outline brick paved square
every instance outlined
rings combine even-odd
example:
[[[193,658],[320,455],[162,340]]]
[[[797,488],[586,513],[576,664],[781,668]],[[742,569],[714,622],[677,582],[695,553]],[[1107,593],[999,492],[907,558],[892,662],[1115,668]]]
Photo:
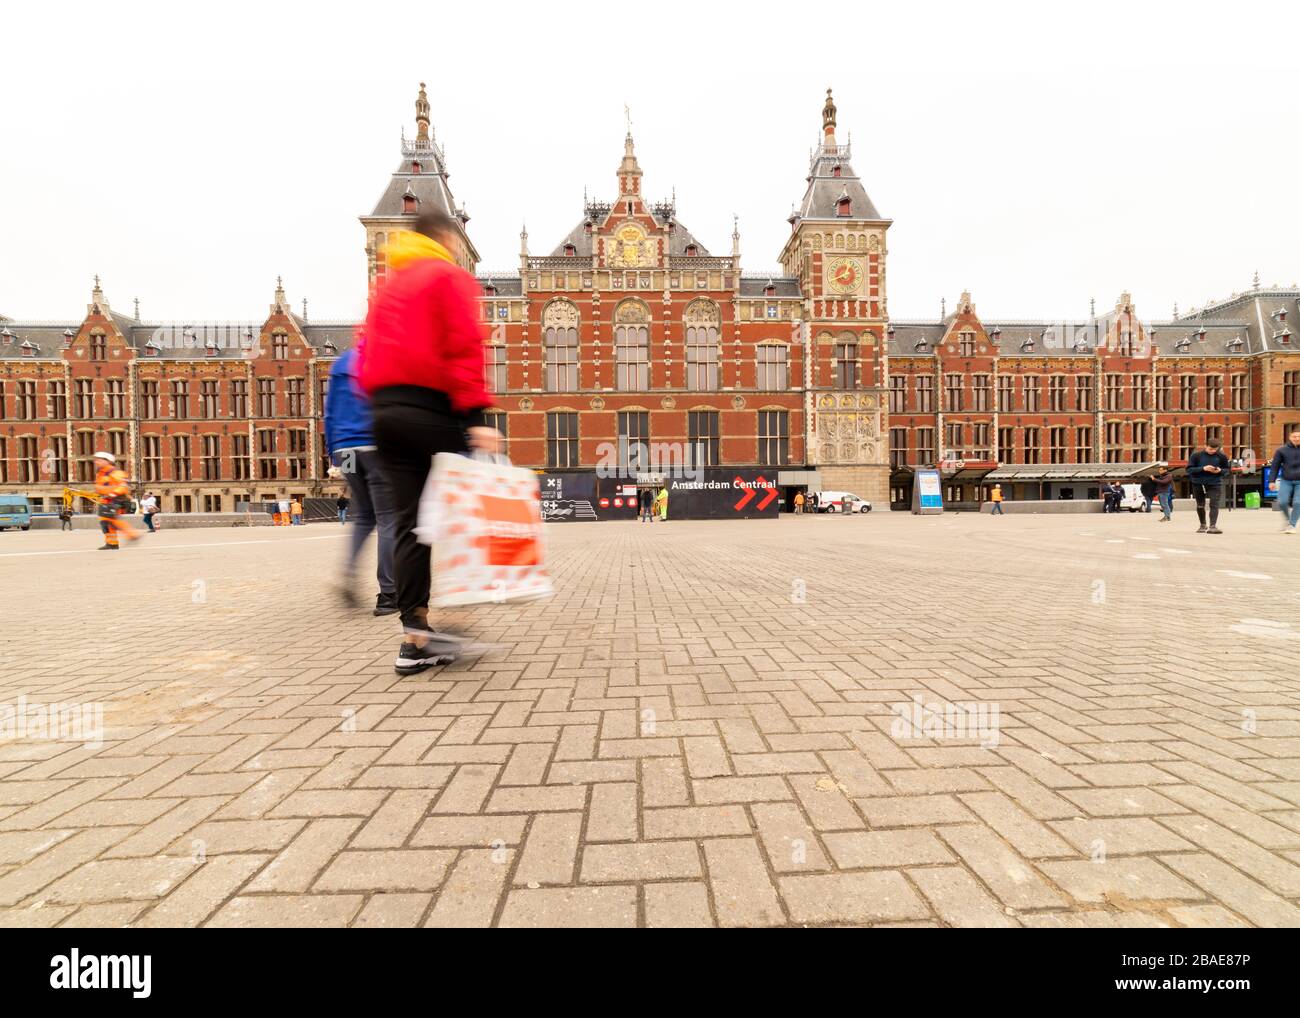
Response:
[[[1142,516],[869,516],[716,522],[563,524],[547,529],[554,598],[455,611],[446,620],[472,630],[479,646],[455,665],[400,680],[390,668],[399,634],[390,620],[346,612],[330,590],[344,535],[335,529],[166,531],[104,562],[90,532],[0,534],[0,584],[32,595],[0,637],[0,707],[80,704],[99,711],[100,731],[60,741],[37,729],[0,737],[0,926],[735,926],[904,924],[1049,927],[1294,925],[1300,910],[1300,679],[1286,663],[1300,647],[1300,559],[1268,513],[1232,512],[1218,538]],[[77,603],[97,647],[66,637],[67,605]],[[132,592],[86,603],[86,589]]]

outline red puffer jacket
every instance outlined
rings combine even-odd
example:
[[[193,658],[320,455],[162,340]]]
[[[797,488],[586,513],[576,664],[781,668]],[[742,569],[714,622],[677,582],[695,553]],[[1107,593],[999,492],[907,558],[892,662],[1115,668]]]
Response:
[[[364,328],[360,351],[359,385],[371,395],[388,386],[417,386],[446,393],[456,413],[468,414],[492,404],[485,378],[484,328],[480,320],[480,291],[473,277],[450,261],[421,253],[417,256],[390,260],[388,274],[375,292]],[[433,247],[443,250],[431,241],[426,242]]]

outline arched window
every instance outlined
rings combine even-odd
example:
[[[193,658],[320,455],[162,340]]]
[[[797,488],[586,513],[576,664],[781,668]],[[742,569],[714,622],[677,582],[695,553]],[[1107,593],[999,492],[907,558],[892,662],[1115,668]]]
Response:
[[[547,305],[543,313],[545,384],[546,391],[559,392],[572,392],[578,389],[578,356],[579,348],[578,333],[579,319],[577,307],[567,300],[556,300]]]
[[[645,304],[636,300],[626,300],[619,304],[615,311],[615,340],[616,388],[623,391],[643,391],[649,389],[649,336],[650,314]]]
[[[689,305],[685,313],[685,323],[686,387],[691,390],[716,390],[719,385],[719,359],[720,315],[718,307],[714,302],[707,300],[696,300]]]

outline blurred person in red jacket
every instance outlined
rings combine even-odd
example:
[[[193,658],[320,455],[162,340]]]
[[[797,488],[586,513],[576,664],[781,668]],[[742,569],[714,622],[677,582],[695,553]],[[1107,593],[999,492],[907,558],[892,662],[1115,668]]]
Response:
[[[455,264],[451,250],[456,238],[456,222],[439,210],[428,210],[416,216],[413,231],[396,232],[384,250],[386,274],[373,293],[359,352],[359,385],[371,398],[375,439],[380,466],[391,490],[395,522],[394,565],[397,604],[405,637],[394,667],[399,674],[412,674],[455,659],[463,643],[458,637],[432,629],[428,617],[431,582],[430,549],[418,542],[415,533],[420,499],[436,453],[472,450],[494,453],[500,448],[501,432],[484,425],[483,410],[492,403],[486,384],[484,330],[480,317],[480,290],[473,276]]]

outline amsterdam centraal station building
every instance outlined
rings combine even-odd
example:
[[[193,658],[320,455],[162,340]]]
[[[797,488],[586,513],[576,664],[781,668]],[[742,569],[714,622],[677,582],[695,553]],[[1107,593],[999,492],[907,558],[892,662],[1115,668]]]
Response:
[[[1214,436],[1242,463],[1240,491],[1260,486],[1256,466],[1300,419],[1300,348],[1292,336],[1300,289],[1261,286],[1160,322],[1139,317],[1132,297],[1075,321],[986,321],[965,293],[935,322],[895,321],[888,314],[887,233],[891,222],[875,207],[837,134],[837,109],[828,91],[821,115],[821,131],[776,269],[746,271],[736,231],[727,250],[712,249],[677,218],[675,201],[648,199],[630,132],[607,197],[583,203],[568,234],[536,251],[521,233],[517,272],[481,275],[486,369],[510,457],[540,472],[549,519],[629,517],[637,486],[668,484],[674,516],[772,515],[798,490],[853,492],[878,508],[909,506],[915,470],[938,466],[949,502],[976,505],[996,481],[1010,499],[1093,498],[1101,480],[1137,478],[1166,461],[1178,472],[1192,451]],[[92,452],[108,447],[125,463],[138,490],[157,493],[166,512],[229,512],[248,502],[337,494],[323,443],[322,416],[330,364],[354,339],[355,323],[313,323],[277,285],[265,317],[239,327],[147,322],[113,304],[96,278],[84,316],[53,325],[0,316],[0,492],[23,494],[48,512],[67,488],[85,487],[93,478]],[[480,261],[466,217],[453,195],[423,85],[416,103],[416,130],[372,213],[361,217],[370,280],[384,274],[384,240],[429,205],[449,211],[461,225],[455,258],[472,273]]]

